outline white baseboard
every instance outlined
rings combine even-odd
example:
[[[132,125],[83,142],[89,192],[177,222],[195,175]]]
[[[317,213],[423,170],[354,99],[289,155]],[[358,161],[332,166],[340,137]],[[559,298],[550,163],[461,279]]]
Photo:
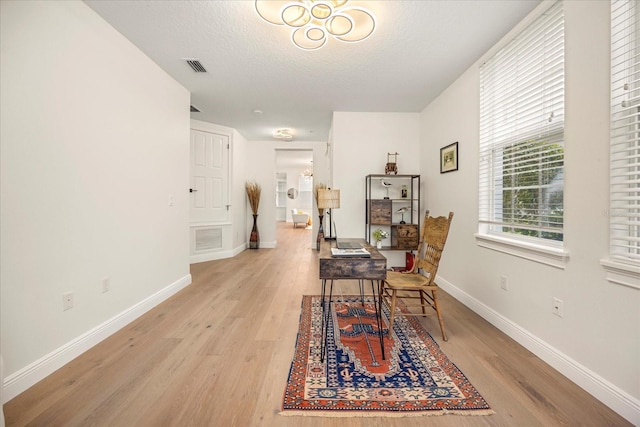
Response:
[[[272,241],[268,242],[264,241],[260,241],[259,248],[265,249],[269,248],[270,249],[276,248],[276,241]],[[247,243],[247,248],[249,248],[249,243]]]
[[[640,401],[568,356],[473,297],[437,275],[436,283],[445,291],[524,347],[599,400],[634,425],[640,426]]]
[[[232,250],[225,250],[195,255],[190,256],[190,264],[212,261],[217,260],[232,258],[234,257],[248,248],[248,244],[244,244],[239,246]]]
[[[190,284],[192,279],[190,273],[180,279],[143,300],[133,306],[69,342],[22,369],[4,378],[2,394],[3,404],[24,391],[111,335]]]
[[[225,251],[220,251],[190,256],[190,264],[192,264],[210,261],[231,258],[235,255],[234,251],[228,250],[223,250]]]

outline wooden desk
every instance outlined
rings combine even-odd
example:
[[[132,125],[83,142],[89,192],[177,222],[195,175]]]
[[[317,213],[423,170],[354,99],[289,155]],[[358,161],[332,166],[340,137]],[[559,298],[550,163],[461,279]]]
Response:
[[[335,247],[335,241],[322,241],[319,258],[319,279],[324,280],[355,279],[358,280],[386,280],[387,260],[374,246],[367,244],[365,240],[361,240],[363,247],[371,253],[371,258],[365,258],[356,257],[352,258],[348,257],[340,258],[332,257],[331,252],[331,247]]]
[[[385,358],[381,304],[376,294],[376,287],[378,294],[380,289],[380,281],[386,279],[387,260],[376,248],[370,245],[364,240],[355,239],[360,241],[365,249],[370,252],[371,257],[331,257],[331,247],[335,247],[335,241],[322,241],[319,256],[319,277],[322,281],[322,310],[323,314],[322,323],[321,361],[324,361],[325,349],[327,334],[328,319],[331,314],[331,305],[334,280],[359,280],[361,296],[364,292],[363,285],[363,280],[371,280],[372,291],[377,323],[383,360]],[[327,281],[331,281],[328,302],[326,298],[326,289]],[[375,280],[378,286],[373,285]]]

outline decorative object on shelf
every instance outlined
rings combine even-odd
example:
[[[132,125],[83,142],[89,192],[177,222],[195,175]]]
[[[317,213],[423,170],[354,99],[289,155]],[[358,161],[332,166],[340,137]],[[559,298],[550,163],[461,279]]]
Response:
[[[375,230],[374,230],[372,234],[376,242],[376,247],[379,249],[383,248],[382,247],[382,240],[383,240],[389,237],[389,233],[379,228]]]
[[[329,236],[325,237],[325,240],[333,240],[336,238],[332,234],[333,225],[335,225],[332,214],[332,209],[340,207],[340,190],[327,188],[325,189],[319,189],[318,191],[317,202],[318,206],[324,209],[328,209],[327,214],[328,218],[329,232]]]
[[[387,162],[385,168],[385,174],[389,175],[392,173],[397,175],[398,171],[397,170],[397,156],[400,154],[396,152],[394,153],[388,153],[388,157]],[[391,160],[392,155],[393,157],[393,163]]]
[[[250,245],[250,249],[259,249],[259,234],[257,224],[258,210],[261,192],[261,188],[259,184],[254,181],[248,181],[245,183],[245,187],[253,215],[253,226],[250,235],[250,239],[249,241]]]
[[[389,188],[392,184],[391,182],[387,181],[383,178],[381,180],[381,185],[385,188],[386,192],[386,197],[385,195],[384,199],[389,199]]]
[[[408,192],[408,186],[406,185],[402,185],[401,188],[401,197],[403,198],[407,198]]]
[[[453,143],[440,149],[440,174],[459,170],[458,169],[458,142]]]
[[[372,35],[376,26],[375,16],[368,10],[359,6],[347,6],[348,0],[332,1],[332,2],[312,0],[303,1],[277,1],[255,0],[255,10],[261,18],[271,24],[286,27],[292,29],[290,37],[295,46],[304,50],[314,50],[319,49],[325,45],[330,37],[343,42],[352,43],[363,41]]]
[[[397,210],[396,213],[400,213],[401,215],[401,219],[400,224],[406,224],[406,222],[404,220],[404,214],[410,209],[407,205],[407,207],[403,207]]]
[[[289,199],[296,199],[298,196],[298,190],[292,187],[287,190],[287,195]]]
[[[317,237],[316,242],[316,248],[319,252],[321,242],[324,238],[323,220],[324,214],[324,208],[320,207],[319,201],[318,194],[320,190],[326,189],[326,184],[319,183],[314,186],[314,193],[316,204],[318,209],[319,221],[319,225]]]

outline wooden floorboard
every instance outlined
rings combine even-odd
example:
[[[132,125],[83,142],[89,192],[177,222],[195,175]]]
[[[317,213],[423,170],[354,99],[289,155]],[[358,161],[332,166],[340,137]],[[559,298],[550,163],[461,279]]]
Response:
[[[449,341],[442,342],[436,317],[421,319],[446,354],[462,371],[497,413],[490,416],[446,416],[391,418],[329,418],[280,416],[279,411],[296,339],[302,294],[319,294],[318,257],[310,231],[279,222],[277,249],[247,250],[232,259],[195,264],[191,268],[193,283],[186,288],[6,404],[4,410],[8,426],[219,426],[366,427],[423,426],[629,426],[629,423],[443,291],[441,298]],[[340,282],[339,292],[348,294],[357,292],[356,282]]]

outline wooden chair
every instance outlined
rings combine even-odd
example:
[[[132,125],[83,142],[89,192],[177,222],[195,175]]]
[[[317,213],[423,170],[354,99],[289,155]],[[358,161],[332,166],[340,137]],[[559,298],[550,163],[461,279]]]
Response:
[[[444,325],[437,294],[438,290],[438,285],[434,282],[453,216],[453,212],[450,212],[448,217],[441,216],[436,218],[430,216],[427,210],[421,233],[415,261],[412,270],[405,272],[388,271],[386,280],[382,282],[380,294],[380,304],[384,303],[389,309],[390,314],[389,323],[389,332],[393,331],[394,316],[427,316],[427,305],[434,309],[437,315],[442,334],[443,340],[447,341]],[[421,307],[421,312],[412,311],[408,313],[396,310],[398,298],[407,299],[420,299],[420,305],[415,304],[411,305],[407,304],[407,308]]]

